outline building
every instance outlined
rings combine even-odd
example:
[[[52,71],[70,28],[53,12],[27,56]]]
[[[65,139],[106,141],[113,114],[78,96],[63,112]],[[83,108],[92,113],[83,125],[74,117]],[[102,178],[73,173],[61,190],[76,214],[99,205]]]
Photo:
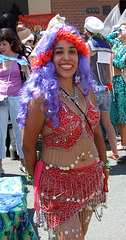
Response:
[[[124,10],[126,5],[126,0],[74,0],[0,0],[0,15],[1,15],[9,9],[12,5],[12,3],[16,3],[23,15],[41,14],[52,13],[58,13],[62,16],[65,16],[67,21],[68,22],[76,27],[81,33],[83,30],[83,26],[84,20],[87,16],[91,16],[92,15],[97,17],[104,21],[106,17],[113,8],[118,4],[119,4],[121,14]]]

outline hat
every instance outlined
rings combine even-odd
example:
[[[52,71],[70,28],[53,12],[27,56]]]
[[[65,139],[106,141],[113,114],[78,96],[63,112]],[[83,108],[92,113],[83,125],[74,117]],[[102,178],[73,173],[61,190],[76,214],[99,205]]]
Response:
[[[64,17],[62,17],[58,14],[50,20],[47,27],[46,31],[47,31],[52,27],[57,24],[65,24],[65,22],[66,18]]]
[[[85,20],[85,26],[84,26],[89,32],[94,33],[99,33],[103,30],[104,26],[103,22],[99,19],[96,17],[90,16],[89,18],[88,16]]]
[[[25,44],[26,44],[26,42],[30,40],[34,41],[34,34],[31,33],[28,37],[22,40],[22,43]]]

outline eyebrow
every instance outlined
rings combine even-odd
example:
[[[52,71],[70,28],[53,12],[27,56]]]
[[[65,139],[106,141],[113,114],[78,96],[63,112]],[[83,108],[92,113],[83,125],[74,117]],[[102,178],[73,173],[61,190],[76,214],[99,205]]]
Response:
[[[55,50],[59,49],[63,49],[63,47],[56,47]],[[73,46],[68,47],[71,49],[75,48],[76,50],[76,48],[77,47]]]

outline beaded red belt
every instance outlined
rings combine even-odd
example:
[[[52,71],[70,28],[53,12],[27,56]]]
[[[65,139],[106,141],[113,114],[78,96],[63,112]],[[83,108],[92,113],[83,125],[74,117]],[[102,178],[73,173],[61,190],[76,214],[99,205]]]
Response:
[[[50,167],[52,168],[47,169],[44,163],[42,173],[40,180],[39,189],[39,196],[42,208],[47,224],[48,228],[52,228],[71,218],[74,214],[78,212],[82,209],[87,206],[93,209],[100,203],[105,202],[105,188],[104,183],[105,183],[103,175],[103,168],[104,164],[101,160],[97,165],[92,165],[86,168],[76,169],[62,170],[58,168]],[[40,214],[37,210],[37,220],[39,223]]]

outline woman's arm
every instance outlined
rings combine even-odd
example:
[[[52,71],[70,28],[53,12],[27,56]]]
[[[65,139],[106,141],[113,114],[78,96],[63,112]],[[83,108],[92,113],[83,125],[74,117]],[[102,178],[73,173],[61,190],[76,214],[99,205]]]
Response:
[[[35,166],[37,161],[37,156],[36,145],[40,132],[41,134],[42,129],[45,119],[44,113],[41,109],[41,107],[42,97],[39,97],[39,98],[31,100],[31,101],[28,107],[28,112],[25,123],[25,127],[23,128],[22,141],[22,150],[23,150],[26,167],[27,170],[29,174],[33,177],[34,175]]]
[[[95,144],[97,148],[100,159],[106,164],[107,160],[106,152],[106,148],[102,132],[100,125],[100,123],[98,123],[96,127],[94,129],[94,138]],[[93,105],[97,106],[94,91],[93,93],[93,89],[90,90],[89,98],[93,104]]]

